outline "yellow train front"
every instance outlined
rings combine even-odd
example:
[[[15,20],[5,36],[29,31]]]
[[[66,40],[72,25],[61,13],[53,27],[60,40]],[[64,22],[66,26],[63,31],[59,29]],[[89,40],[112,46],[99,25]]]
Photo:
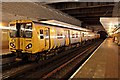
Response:
[[[23,55],[27,53],[32,53],[33,51],[33,46],[35,46],[31,43],[33,43],[33,26],[32,28],[33,24],[31,21],[22,21],[18,20],[20,21],[15,21],[11,22],[9,26],[10,26],[10,32],[9,36],[10,34],[9,39],[9,48],[11,51],[11,52],[15,53],[17,57],[21,58],[25,58],[26,56],[27,55]]]

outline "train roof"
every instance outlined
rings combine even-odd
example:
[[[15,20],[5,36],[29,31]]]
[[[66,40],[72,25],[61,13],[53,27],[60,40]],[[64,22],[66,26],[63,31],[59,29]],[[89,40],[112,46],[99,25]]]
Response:
[[[74,25],[63,22],[55,20],[45,20],[39,21],[35,20],[15,20],[9,23],[15,23],[17,21],[19,24],[19,22],[22,23],[20,22],[24,23],[28,22],[32,22],[45,25],[58,27],[70,29],[75,30],[87,32],[93,32],[91,30],[84,28]]]
[[[39,23],[44,25],[53,26],[64,28],[76,30],[83,31],[91,32],[93,31],[80,27],[79,27],[75,25],[73,25],[59,21],[55,20],[47,20],[45,21],[32,21],[35,23]]]

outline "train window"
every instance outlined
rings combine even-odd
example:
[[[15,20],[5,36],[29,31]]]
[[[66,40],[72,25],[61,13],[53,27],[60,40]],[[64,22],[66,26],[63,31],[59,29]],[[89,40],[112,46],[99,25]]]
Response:
[[[40,33],[40,39],[44,39],[43,30],[41,28]]]
[[[16,37],[16,31],[12,30],[10,30],[10,35],[11,39],[12,37]]]
[[[78,38],[78,33],[76,33],[76,38]]]
[[[10,24],[10,37],[13,38],[11,37],[16,37],[16,34],[17,30],[15,24]]]
[[[15,24],[10,24],[11,29],[10,30],[10,37],[18,37],[31,38],[32,36],[32,23],[17,23]]]
[[[41,36],[40,35],[40,39],[43,39],[45,37]]]
[[[25,31],[23,35],[24,35],[25,38],[31,38],[32,36],[32,24],[30,23],[26,23],[28,24],[22,24],[25,26],[24,31]],[[22,25],[21,24],[21,26],[22,26]]]
[[[72,38],[75,38],[75,34],[72,34]]]
[[[48,39],[49,37],[49,30],[45,30],[45,35],[46,37],[44,38]]]
[[[40,30],[40,34],[43,34],[43,30]]]
[[[62,39],[63,37],[63,35],[61,34],[57,34],[57,39]]]
[[[48,36],[48,30],[45,30],[46,36]]]
[[[82,33],[82,37],[84,37],[84,33]]]

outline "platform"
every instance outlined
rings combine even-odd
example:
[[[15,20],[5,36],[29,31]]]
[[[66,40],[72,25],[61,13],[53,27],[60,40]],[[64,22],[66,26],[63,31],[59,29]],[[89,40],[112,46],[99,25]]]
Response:
[[[0,65],[1,65],[13,62],[14,61],[15,61],[16,56],[15,55],[11,53],[9,49],[2,49],[2,53],[0,53]]]
[[[2,49],[2,53],[0,53],[0,56],[5,55],[11,54],[10,50],[8,49]]]
[[[120,54],[118,50],[120,49],[120,46],[116,46],[118,45],[112,42],[112,38],[107,38],[93,53],[79,68],[70,78],[70,80],[73,80],[77,78],[77,79],[80,78],[119,78],[120,76],[119,74],[120,70],[120,62],[117,62],[120,60],[118,60],[120,55],[118,54]]]

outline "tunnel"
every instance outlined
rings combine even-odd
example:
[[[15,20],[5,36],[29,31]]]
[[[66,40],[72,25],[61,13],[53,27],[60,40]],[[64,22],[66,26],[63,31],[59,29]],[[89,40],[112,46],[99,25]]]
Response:
[[[106,39],[108,35],[105,31],[98,31],[97,34],[100,34],[100,39]]]

